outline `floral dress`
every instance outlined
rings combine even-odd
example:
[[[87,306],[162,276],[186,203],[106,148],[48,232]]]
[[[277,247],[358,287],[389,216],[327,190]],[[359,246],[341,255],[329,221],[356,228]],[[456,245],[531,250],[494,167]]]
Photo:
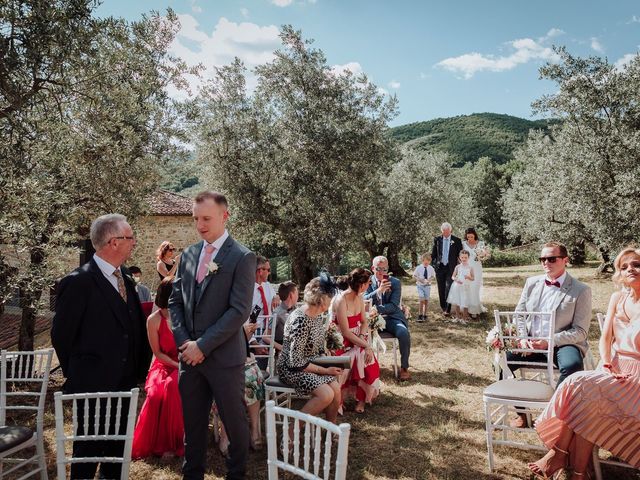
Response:
[[[278,374],[281,381],[295,389],[298,395],[307,395],[323,384],[328,384],[335,380],[334,376],[317,374],[303,371],[315,357],[324,356],[325,342],[325,333],[323,317],[320,315],[312,318],[305,314],[299,307],[291,313],[285,325],[283,347],[277,363]]]

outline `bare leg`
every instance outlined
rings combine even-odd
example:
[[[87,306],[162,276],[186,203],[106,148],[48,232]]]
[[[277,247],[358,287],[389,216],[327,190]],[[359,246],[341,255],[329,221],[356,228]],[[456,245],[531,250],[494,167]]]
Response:
[[[582,437],[576,434],[575,437],[575,449],[574,456],[572,459],[573,467],[576,473],[582,473],[586,472],[590,462],[593,448],[593,444]]]
[[[428,305],[429,301],[427,300],[425,300],[424,303],[424,312],[425,318],[426,318],[428,310]]]
[[[463,310],[463,312],[462,316],[464,320],[469,320],[469,317],[468,308],[465,307]]]
[[[247,406],[247,410],[249,414],[250,425],[251,433],[251,439],[253,446],[260,440],[259,429],[259,421],[260,403],[261,402],[257,401]]]
[[[334,400],[334,391],[332,387],[327,384],[323,384],[315,389],[311,394],[311,398],[307,402],[302,408],[301,411],[316,416],[327,408]]]
[[[555,446],[547,452],[547,454],[537,461],[533,463],[529,463],[528,467],[534,474],[550,476],[567,465],[568,459],[568,449],[574,434],[572,430],[564,423],[563,426]]]
[[[327,407],[325,411],[326,420],[336,424],[338,412],[341,401],[341,387],[336,381],[332,381],[329,385],[333,392],[333,399],[331,403]]]

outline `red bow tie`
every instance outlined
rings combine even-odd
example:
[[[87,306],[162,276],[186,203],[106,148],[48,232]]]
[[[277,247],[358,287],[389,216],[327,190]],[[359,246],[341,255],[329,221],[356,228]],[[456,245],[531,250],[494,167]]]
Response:
[[[548,286],[556,286],[554,287],[560,288],[561,286],[559,282],[557,281],[552,282],[546,279],[545,280],[545,285]]]

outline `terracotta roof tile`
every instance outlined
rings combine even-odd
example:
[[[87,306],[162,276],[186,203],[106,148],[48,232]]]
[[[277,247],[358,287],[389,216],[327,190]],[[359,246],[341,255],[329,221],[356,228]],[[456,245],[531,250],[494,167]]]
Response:
[[[167,190],[160,189],[156,191],[153,197],[149,199],[150,209],[150,214],[158,216],[184,216],[182,215],[191,216],[192,212],[193,199]]]

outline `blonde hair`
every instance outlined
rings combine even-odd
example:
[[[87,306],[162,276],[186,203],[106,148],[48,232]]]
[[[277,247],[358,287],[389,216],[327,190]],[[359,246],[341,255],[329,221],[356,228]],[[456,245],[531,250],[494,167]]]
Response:
[[[640,258],[640,248],[633,246],[628,246],[621,251],[617,256],[613,262],[615,271],[612,277],[613,282],[618,286],[623,286],[623,283],[621,279],[621,272],[620,267],[623,259],[628,256],[632,255]]]
[[[321,306],[325,298],[331,299],[331,295],[322,289],[321,286],[320,278],[316,277],[308,282],[305,287],[303,297],[303,301],[310,306]]]

